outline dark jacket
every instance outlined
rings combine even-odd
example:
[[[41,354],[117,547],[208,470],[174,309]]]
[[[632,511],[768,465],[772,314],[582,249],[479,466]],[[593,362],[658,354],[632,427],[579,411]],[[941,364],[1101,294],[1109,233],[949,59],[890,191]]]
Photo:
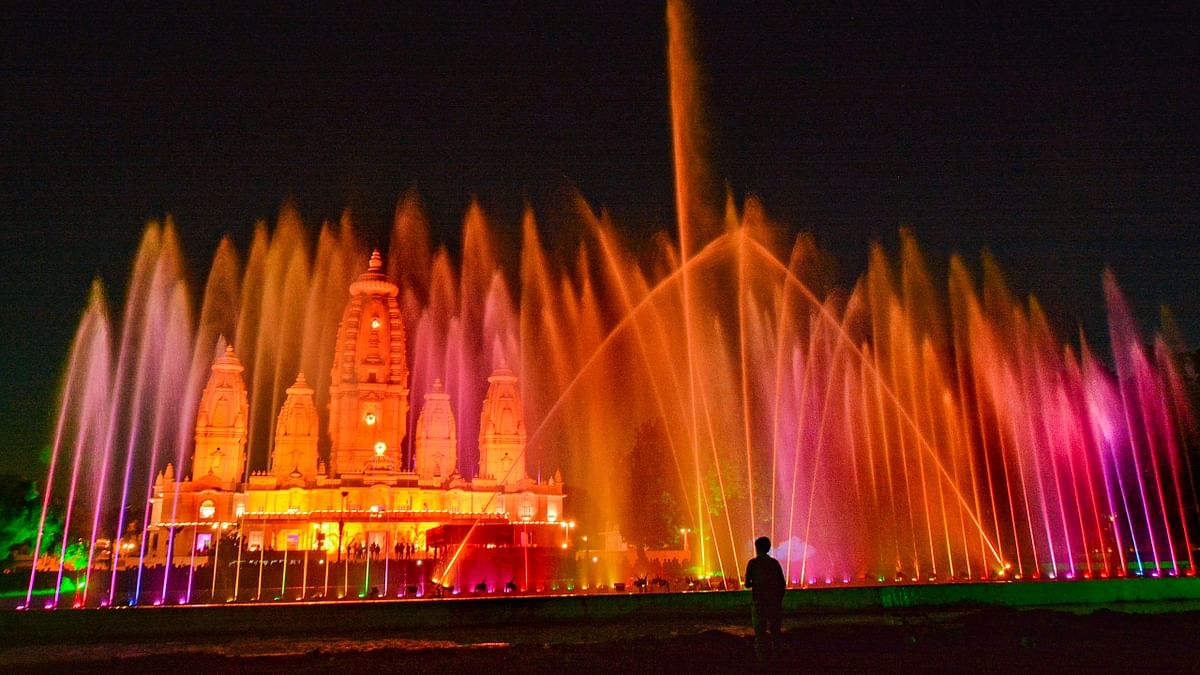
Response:
[[[752,590],[752,599],[754,604],[762,606],[777,606],[781,604],[786,586],[786,581],[779,562],[767,554],[760,554],[748,562],[745,575],[745,585]]]

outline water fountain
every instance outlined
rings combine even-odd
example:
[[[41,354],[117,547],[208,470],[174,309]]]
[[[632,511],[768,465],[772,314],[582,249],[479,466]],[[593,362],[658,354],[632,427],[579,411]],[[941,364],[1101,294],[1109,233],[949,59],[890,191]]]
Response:
[[[1196,441],[1194,419],[1167,338],[1141,336],[1112,274],[1104,275],[1111,354],[1097,355],[1085,335],[1069,342],[1058,339],[1038,301],[1013,298],[995,261],[984,257],[978,276],[956,255],[939,285],[912,235],[905,231],[898,256],[872,247],[868,269],[851,289],[832,288],[823,255],[808,235],[781,243],[757,202],[715,208],[691,132],[697,127],[685,21],[671,4],[672,99],[675,113],[678,233],[629,247],[609,220],[579,198],[575,214],[588,232],[573,256],[554,256],[542,245],[534,213],[525,215],[519,258],[510,261],[499,254],[491,221],[477,205],[466,211],[459,260],[434,243],[416,195],[407,195],[398,207],[383,269],[397,286],[414,395],[432,391],[440,377],[458,415],[458,439],[477,438],[479,410],[489,373],[504,361],[519,375],[529,431],[525,465],[553,467],[597,496],[599,518],[614,521],[627,486],[617,471],[640,423],[660,419],[700,574],[736,579],[757,534],[770,534],[795,585],[1194,576],[1197,494],[1186,447]],[[144,559],[149,508],[158,471],[188,471],[198,400],[223,335],[237,346],[249,392],[249,469],[265,470],[277,414],[299,372],[308,375],[323,429],[327,427],[333,344],[347,289],[369,252],[348,219],[322,225],[314,237],[287,206],[272,229],[261,224],[244,256],[226,239],[217,246],[203,290],[189,288],[173,223],[146,227],[122,312],[112,312],[99,285],[92,292],[68,360],[45,500],[63,501],[66,537],[51,550],[39,540],[37,553],[64,561],[71,543],[84,542],[80,570],[58,564],[55,590],[72,576],[78,605],[111,602],[120,560]],[[247,568],[239,545],[236,570],[263,600],[262,565]],[[329,586],[329,559],[316,574],[304,556],[303,586]],[[459,442],[459,466],[475,466],[474,448]],[[184,600],[192,598],[193,562]]]

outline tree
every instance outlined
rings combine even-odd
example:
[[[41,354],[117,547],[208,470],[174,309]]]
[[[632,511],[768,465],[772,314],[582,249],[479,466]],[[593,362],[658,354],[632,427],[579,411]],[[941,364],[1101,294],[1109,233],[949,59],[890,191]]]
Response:
[[[680,522],[680,488],[676,468],[673,464],[667,431],[661,417],[641,424],[636,433],[634,444],[625,461],[628,476],[626,497],[622,515],[622,533],[626,541],[637,547],[640,558],[644,558],[645,548],[664,548],[677,540]]]
[[[16,549],[28,548],[31,553],[37,538],[39,523],[41,519],[41,499],[35,481],[21,479],[0,479],[0,562],[8,559]],[[61,520],[54,514],[47,514],[43,547],[56,538],[61,528]]]

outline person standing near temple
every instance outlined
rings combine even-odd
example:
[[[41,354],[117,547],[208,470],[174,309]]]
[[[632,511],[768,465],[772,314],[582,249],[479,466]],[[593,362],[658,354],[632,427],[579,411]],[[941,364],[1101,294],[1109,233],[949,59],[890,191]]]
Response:
[[[782,603],[786,586],[786,581],[781,567],[778,561],[770,555],[771,542],[768,537],[762,536],[755,540],[756,556],[748,562],[745,575],[745,586],[752,590],[752,623],[755,634],[755,653],[760,665],[765,665],[774,660],[782,622]]]

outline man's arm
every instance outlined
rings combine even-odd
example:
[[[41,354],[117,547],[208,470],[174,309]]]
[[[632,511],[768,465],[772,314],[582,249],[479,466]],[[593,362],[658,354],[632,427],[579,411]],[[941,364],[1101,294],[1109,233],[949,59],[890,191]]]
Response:
[[[754,582],[753,580],[754,560],[753,558],[748,562],[745,574],[745,585],[747,588],[751,588]]]

